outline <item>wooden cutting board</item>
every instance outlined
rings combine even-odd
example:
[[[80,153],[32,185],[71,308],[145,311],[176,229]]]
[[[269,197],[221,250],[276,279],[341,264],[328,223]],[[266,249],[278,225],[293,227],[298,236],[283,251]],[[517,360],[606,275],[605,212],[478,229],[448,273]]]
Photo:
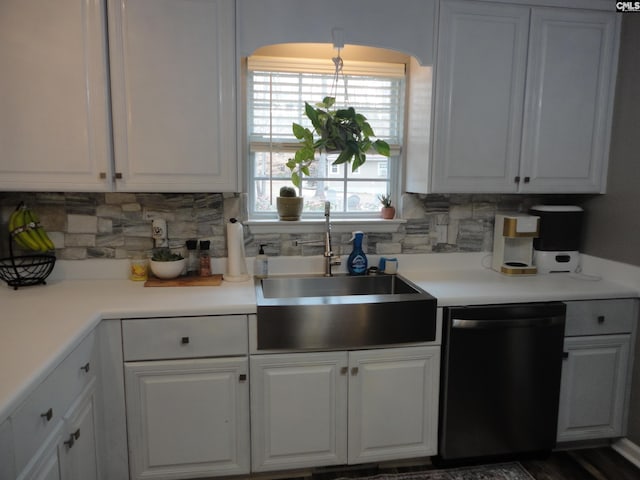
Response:
[[[204,286],[219,286],[222,282],[222,274],[215,274],[210,276],[192,276],[178,277],[174,279],[161,279],[154,277],[149,277],[147,281],[144,284],[145,287],[161,287]]]

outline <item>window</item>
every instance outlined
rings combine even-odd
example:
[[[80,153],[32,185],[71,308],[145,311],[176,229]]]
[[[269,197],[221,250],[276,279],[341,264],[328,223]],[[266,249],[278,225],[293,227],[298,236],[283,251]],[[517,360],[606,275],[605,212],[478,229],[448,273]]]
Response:
[[[367,118],[378,138],[384,139],[391,146],[391,154],[389,158],[372,153],[367,155],[367,162],[353,173],[350,165],[332,165],[337,155],[314,161],[311,176],[304,177],[300,194],[305,197],[305,216],[322,215],[325,201],[330,200],[333,214],[346,217],[378,216],[380,206],[377,195],[391,192],[395,181],[401,146],[404,97],[404,64],[388,64],[346,61],[335,93],[337,107],[343,107],[347,103]],[[275,218],[275,200],[281,186],[291,185],[290,171],[286,166],[287,160],[293,156],[299,143],[292,133],[292,122],[312,127],[304,112],[304,102],[315,104],[331,94],[334,76],[333,63],[329,60],[281,58],[256,56],[248,59],[248,89],[249,191],[250,217],[255,218]]]

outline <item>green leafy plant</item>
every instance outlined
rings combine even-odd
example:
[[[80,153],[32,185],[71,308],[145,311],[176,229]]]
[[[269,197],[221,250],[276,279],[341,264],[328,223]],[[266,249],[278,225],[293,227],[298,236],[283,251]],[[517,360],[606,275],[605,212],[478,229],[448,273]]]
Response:
[[[392,202],[390,193],[385,195],[378,195],[378,198],[380,202],[383,206],[384,207],[388,208],[392,206]]]
[[[313,106],[305,102],[305,114],[310,120],[313,126],[313,131],[296,123],[292,127],[295,136],[301,144],[294,157],[287,162],[287,166],[292,172],[291,179],[294,186],[301,187],[302,175],[310,176],[310,166],[315,161],[317,152],[339,152],[337,159],[333,163],[334,165],[346,163],[351,163],[353,172],[365,163],[367,153],[372,150],[383,156],[390,156],[390,148],[387,142],[379,139],[372,141],[370,137],[375,137],[374,131],[364,116],[357,113],[352,106],[345,109],[332,109],[335,102],[335,97],[325,97],[323,101]]]
[[[183,256],[179,254],[173,253],[167,248],[162,248],[154,251],[152,258],[153,261],[168,262],[182,260]]]

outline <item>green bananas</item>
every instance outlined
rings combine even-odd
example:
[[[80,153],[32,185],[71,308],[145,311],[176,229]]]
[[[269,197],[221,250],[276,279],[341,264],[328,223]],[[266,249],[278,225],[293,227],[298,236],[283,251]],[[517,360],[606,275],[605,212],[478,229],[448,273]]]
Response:
[[[22,201],[11,215],[9,220],[8,227],[10,234],[18,245],[24,249],[43,252],[47,252],[55,249],[55,246],[45,231],[40,224],[39,219],[34,212],[27,207]]]

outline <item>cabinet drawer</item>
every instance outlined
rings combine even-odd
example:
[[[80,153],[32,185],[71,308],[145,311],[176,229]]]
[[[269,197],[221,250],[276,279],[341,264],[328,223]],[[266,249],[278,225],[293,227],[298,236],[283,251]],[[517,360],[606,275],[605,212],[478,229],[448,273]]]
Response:
[[[37,388],[17,410],[11,417],[15,444],[15,455],[16,471],[21,471],[39,447],[60,422],[63,416],[74,400],[83,390],[95,376],[96,343],[93,331],[61,363]]]
[[[565,302],[567,306],[565,336],[595,335],[625,333],[632,332],[634,324],[637,320],[637,304],[635,299],[614,299],[610,300],[578,301]]]
[[[227,316],[180,317],[136,319],[122,320],[123,353],[125,361],[206,357],[238,355],[248,354],[247,315],[229,315]]]

